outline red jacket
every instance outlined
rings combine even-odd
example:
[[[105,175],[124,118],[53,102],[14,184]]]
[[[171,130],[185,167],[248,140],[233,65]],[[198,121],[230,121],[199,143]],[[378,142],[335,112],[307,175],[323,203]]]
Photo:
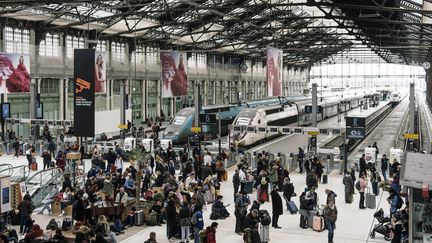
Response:
[[[206,237],[207,243],[216,243],[216,232],[213,228],[212,229],[209,225],[206,230]]]

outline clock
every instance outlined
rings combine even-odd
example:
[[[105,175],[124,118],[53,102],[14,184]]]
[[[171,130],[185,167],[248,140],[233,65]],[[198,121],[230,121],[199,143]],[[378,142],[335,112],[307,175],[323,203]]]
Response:
[[[431,64],[428,62],[424,62],[423,64],[423,68],[426,70],[430,69],[431,68]]]

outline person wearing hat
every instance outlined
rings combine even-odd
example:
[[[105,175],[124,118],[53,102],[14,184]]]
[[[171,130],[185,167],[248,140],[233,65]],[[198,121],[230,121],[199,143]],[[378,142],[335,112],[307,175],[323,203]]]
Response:
[[[387,179],[387,172],[389,160],[386,155],[387,154],[383,154],[381,160],[381,169],[383,176],[385,182]]]

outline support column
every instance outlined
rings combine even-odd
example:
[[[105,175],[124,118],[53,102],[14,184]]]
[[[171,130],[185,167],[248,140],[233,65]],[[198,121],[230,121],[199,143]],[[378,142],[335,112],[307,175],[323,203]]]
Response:
[[[111,80],[109,79],[107,79],[105,83],[106,83],[106,88],[105,86],[106,92],[106,110],[111,110],[110,104],[111,98],[111,94],[110,90],[111,84]]]
[[[110,83],[109,91],[111,95],[109,99],[109,107],[111,111],[114,107],[113,102],[114,92],[113,94],[114,90],[114,82],[116,82],[113,78],[112,80],[111,78]]]
[[[200,82],[196,82],[195,90],[194,94],[195,106],[195,127],[198,127],[199,125],[199,115],[201,108],[200,91],[200,86],[201,86]]]
[[[318,110],[317,103],[317,85],[318,84],[314,83],[312,85],[312,120],[311,118],[312,123],[312,127],[317,127],[317,108]]]
[[[126,116],[125,112],[126,98],[126,82],[125,80],[121,80],[120,83],[120,120],[121,124],[126,124]]]
[[[142,107],[141,111],[142,113],[142,119],[144,122],[147,117],[147,95],[148,97],[147,90],[147,80],[142,80],[141,84],[142,86]]]
[[[161,112],[162,102],[161,83],[160,79],[156,81],[157,99],[156,108],[156,112],[157,116],[159,116],[160,118]]]
[[[203,79],[202,84],[204,87],[203,98],[204,96],[204,103],[203,101],[204,106],[207,106],[208,104],[207,93],[208,95],[208,81],[207,83],[205,79],[204,81]]]
[[[64,113],[65,115],[64,108],[64,99],[65,95],[64,91],[65,81],[64,79],[60,79],[59,82],[59,91],[58,89],[59,95],[59,114],[58,119],[61,120],[63,119],[64,121]]]
[[[410,93],[409,102],[410,100],[409,107],[409,133],[412,134],[416,131],[414,131],[415,123],[415,96],[414,83],[410,83]]]
[[[68,104],[69,92],[69,79],[64,79],[64,87],[63,85],[64,92],[64,96],[63,115],[63,119],[66,120],[71,119],[70,112],[68,112],[69,110]]]
[[[175,105],[176,97],[171,97],[170,100],[170,107],[171,109],[170,114],[171,112],[171,117],[174,117],[175,113]]]

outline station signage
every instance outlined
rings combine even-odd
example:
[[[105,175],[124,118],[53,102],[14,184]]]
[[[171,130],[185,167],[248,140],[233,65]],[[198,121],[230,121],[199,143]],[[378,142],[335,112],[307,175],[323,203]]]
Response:
[[[192,127],[191,131],[194,133],[200,133],[201,131],[201,127]]]
[[[419,139],[419,134],[404,134],[404,138],[408,139],[412,139],[416,140]]]
[[[361,139],[365,138],[365,130],[366,129],[357,127],[353,127],[351,128],[346,128],[346,135],[348,139]]]
[[[363,127],[363,129],[366,125],[366,118],[362,117],[346,117],[346,126],[349,127]]]
[[[215,124],[217,123],[216,114],[200,114],[199,117],[201,123],[210,124]]]

